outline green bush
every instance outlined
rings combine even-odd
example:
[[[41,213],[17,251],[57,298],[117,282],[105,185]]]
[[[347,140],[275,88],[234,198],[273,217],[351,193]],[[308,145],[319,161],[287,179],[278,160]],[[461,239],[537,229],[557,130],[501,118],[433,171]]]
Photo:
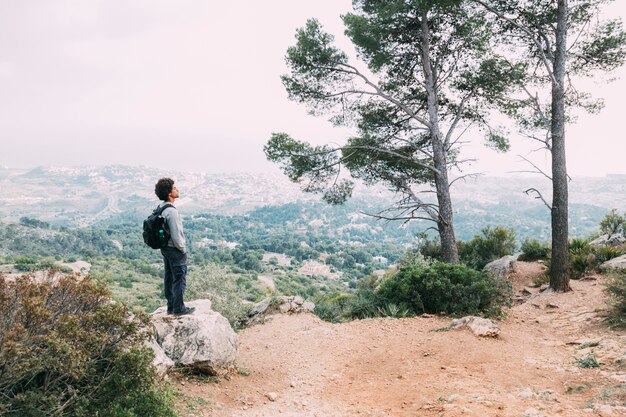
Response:
[[[573,278],[579,278],[589,273],[597,272],[601,264],[606,261],[622,255],[624,251],[621,247],[598,246],[592,247],[589,243],[584,240],[578,239],[572,239],[569,244],[570,267]]]
[[[439,241],[427,239],[422,242],[419,247],[419,252],[423,257],[431,259],[440,261],[443,259],[443,255],[441,245]],[[405,257],[410,253],[409,251]]]
[[[26,276],[11,282],[0,275],[0,308],[3,313],[0,319],[0,415],[11,417],[34,417],[47,416],[70,417],[104,416],[117,417],[175,417],[168,392],[156,386],[154,370],[151,365],[153,353],[142,345],[148,336],[147,317],[132,318],[123,304],[111,302],[110,294],[104,286],[95,284],[89,278],[79,281],[75,276],[67,276],[55,281],[49,279],[39,283]]]
[[[620,256],[624,254],[624,250],[620,247],[602,246],[598,246],[593,248],[593,252],[595,256],[597,264],[601,264],[609,260]]]
[[[526,239],[521,246],[522,254],[518,259],[521,261],[534,261],[543,259],[544,261],[548,257],[550,250],[548,244],[543,243],[535,239]]]
[[[504,256],[513,254],[517,246],[516,239],[516,235],[514,229],[497,226],[493,228],[487,227],[482,229],[483,236],[477,235],[472,239],[466,242],[459,242],[459,256],[462,262],[471,268],[479,270],[483,269],[485,265]]]
[[[609,323],[616,326],[622,327],[626,327],[626,272],[616,273],[611,274],[606,284],[605,290],[609,298],[609,302],[612,307],[612,311],[609,318]]]
[[[604,234],[612,235],[618,233],[626,234],[626,213],[623,215],[619,215],[616,209],[612,209],[600,222],[600,229]]]
[[[228,319],[232,327],[236,329],[243,327],[250,307],[242,301],[242,296],[247,294],[242,289],[243,280],[238,282],[239,276],[228,273],[227,268],[213,263],[209,263],[203,267],[190,270],[187,277],[187,291],[185,295],[185,300],[202,299],[209,299],[212,303],[212,308]],[[261,299],[264,294],[256,288],[253,288],[248,292],[255,297],[244,296],[248,299],[251,298]]]
[[[392,303],[415,314],[424,313],[444,313],[453,315],[480,314],[490,316],[499,315],[503,306],[510,305],[511,285],[508,281],[493,276],[485,272],[474,270],[463,265],[454,265],[437,262],[431,264],[413,265],[402,268],[392,277],[383,282],[378,291],[383,305]]]
[[[321,319],[332,322],[341,322],[347,320],[359,319],[380,316],[382,303],[377,291],[378,278],[374,276],[357,281],[357,291],[353,294],[335,293],[331,295],[319,296],[314,299],[315,305],[315,312]]]
[[[588,273],[595,271],[598,265],[595,256],[589,243],[581,239],[572,239],[569,243],[569,254],[570,268],[573,278],[579,278]]]
[[[323,320],[334,323],[343,321],[347,319],[345,312],[348,300],[355,296],[353,294],[335,293],[328,295],[320,295],[314,298],[315,308],[315,314]]]

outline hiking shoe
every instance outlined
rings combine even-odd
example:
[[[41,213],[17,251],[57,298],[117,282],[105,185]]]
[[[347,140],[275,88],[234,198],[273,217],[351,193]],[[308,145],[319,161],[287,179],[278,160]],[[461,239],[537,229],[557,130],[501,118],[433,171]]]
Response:
[[[176,316],[178,316],[187,315],[192,313],[197,309],[194,307],[185,307],[184,309],[179,312],[173,312],[172,314]]]

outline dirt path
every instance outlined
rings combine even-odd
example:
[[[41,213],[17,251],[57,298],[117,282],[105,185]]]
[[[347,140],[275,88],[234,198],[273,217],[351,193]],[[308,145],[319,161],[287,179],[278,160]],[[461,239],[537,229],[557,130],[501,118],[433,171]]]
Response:
[[[536,288],[524,295],[526,301],[510,310],[507,318],[500,322],[501,336],[497,339],[476,338],[469,330],[435,331],[449,325],[450,319],[437,317],[422,317],[403,319],[370,319],[335,325],[323,322],[313,315],[278,316],[269,322],[241,331],[238,365],[244,371],[218,383],[177,380],[174,385],[185,395],[180,402],[182,416],[245,417],[296,416],[300,417],[395,416],[401,417],[432,416],[499,416],[506,417],[626,415],[626,369],[620,369],[626,362],[626,332],[607,329],[603,323],[606,307],[602,292],[602,276],[589,280],[572,282],[574,291],[566,294],[539,293]],[[542,269],[540,265],[520,263],[517,274],[512,279],[517,290],[521,292]],[[592,353],[600,362],[600,368],[585,369],[577,365],[575,358],[584,358]]]

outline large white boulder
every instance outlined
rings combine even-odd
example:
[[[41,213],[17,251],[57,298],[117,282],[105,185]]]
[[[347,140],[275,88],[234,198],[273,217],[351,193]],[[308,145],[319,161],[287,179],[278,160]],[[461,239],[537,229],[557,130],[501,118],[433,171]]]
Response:
[[[614,258],[601,264],[600,268],[605,271],[613,270],[617,270],[626,271],[626,254],[619,257]]]
[[[467,316],[460,319],[456,319],[452,321],[449,327],[451,329],[458,329],[464,327],[468,327],[474,335],[481,337],[497,337],[500,332],[499,328],[492,320],[474,316]]]
[[[170,368],[172,368],[175,364],[165,353],[154,337],[151,337],[149,341],[146,343],[147,347],[151,349],[155,356],[152,364],[156,371],[157,375],[161,378],[165,377]]]
[[[164,352],[175,364],[189,367],[199,371],[214,375],[224,375],[233,369],[238,347],[238,338],[226,318],[211,309],[211,302],[207,300],[195,300],[185,304],[190,307],[195,307],[196,311],[189,315],[177,316],[167,315],[165,306],[158,309],[152,314],[152,321],[155,332],[155,339]]]
[[[484,270],[491,272],[494,276],[506,278],[510,273],[515,271],[517,263],[518,256],[507,255],[499,259],[493,261],[487,264],[484,268]]]
[[[616,233],[611,235],[605,234],[590,242],[589,245],[592,246],[619,246],[626,243],[626,240],[623,235],[619,233]]]

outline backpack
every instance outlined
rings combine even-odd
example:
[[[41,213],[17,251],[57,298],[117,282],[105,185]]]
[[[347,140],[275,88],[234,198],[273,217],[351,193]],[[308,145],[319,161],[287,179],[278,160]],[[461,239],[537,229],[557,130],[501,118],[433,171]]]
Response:
[[[150,247],[154,249],[160,249],[166,246],[170,237],[170,233],[167,226],[167,223],[162,216],[162,212],[169,207],[174,207],[173,205],[168,203],[161,207],[157,207],[148,218],[143,221],[143,238],[145,243]]]

